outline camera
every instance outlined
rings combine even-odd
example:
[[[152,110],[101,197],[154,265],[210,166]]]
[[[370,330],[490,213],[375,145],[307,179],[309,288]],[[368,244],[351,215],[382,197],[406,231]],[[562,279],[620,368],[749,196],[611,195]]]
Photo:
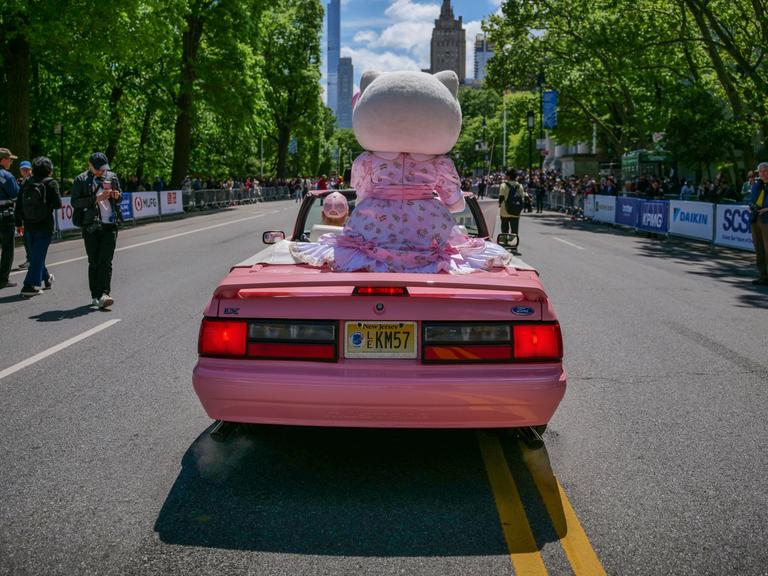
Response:
[[[85,232],[91,233],[98,232],[102,230],[102,223],[100,218],[96,215],[91,222],[84,226]]]
[[[756,223],[758,221],[759,215],[758,213],[760,209],[757,205],[758,204],[750,204],[749,207],[750,215],[749,220],[750,224]]]

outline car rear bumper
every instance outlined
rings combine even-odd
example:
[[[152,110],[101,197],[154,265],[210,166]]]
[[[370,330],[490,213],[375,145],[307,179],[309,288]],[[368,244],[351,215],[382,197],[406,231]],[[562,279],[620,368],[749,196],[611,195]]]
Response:
[[[294,362],[230,359],[200,358],[193,372],[194,388],[208,415],[214,419],[237,422],[316,426],[432,428],[484,428],[528,426],[546,424],[551,418],[565,393],[566,375],[561,363],[514,365],[424,365],[418,362],[350,361],[328,364],[313,362]]]

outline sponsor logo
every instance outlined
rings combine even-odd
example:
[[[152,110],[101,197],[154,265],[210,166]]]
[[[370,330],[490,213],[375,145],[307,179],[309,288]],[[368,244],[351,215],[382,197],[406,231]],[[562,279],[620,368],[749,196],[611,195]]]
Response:
[[[684,222],[692,224],[697,224],[708,225],[708,214],[691,212],[687,212],[679,208],[674,208],[673,215],[673,222]]]
[[[157,208],[157,199],[154,197],[144,198],[146,197],[134,196],[134,211],[140,212],[146,208]]]
[[[624,215],[631,215],[633,212],[634,208],[632,205],[628,204],[624,204],[622,207],[622,211]]]
[[[239,315],[239,307],[225,307],[224,312],[224,314],[228,314]]]
[[[518,307],[513,307],[511,310],[513,314],[520,315],[529,315],[533,314],[535,310],[533,308],[525,306],[516,306]]]
[[[353,332],[350,336],[350,341],[353,347],[358,348],[362,347],[364,341],[364,337],[362,333],[358,332]]]
[[[722,230],[725,232],[748,233],[751,229],[749,218],[750,215],[748,209],[729,209],[731,208],[725,210],[723,215]]]
[[[661,228],[663,224],[663,214],[644,213],[642,219],[642,225],[647,227],[656,228]]]
[[[138,195],[134,199],[134,209],[139,213],[142,209],[142,204],[141,199]]]
[[[169,205],[171,205],[176,204],[176,200],[177,194],[176,192],[168,192],[167,195],[167,201]]]

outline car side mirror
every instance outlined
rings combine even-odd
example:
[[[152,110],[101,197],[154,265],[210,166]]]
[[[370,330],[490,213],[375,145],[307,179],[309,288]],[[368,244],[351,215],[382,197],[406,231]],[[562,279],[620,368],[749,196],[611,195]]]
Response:
[[[286,236],[283,231],[267,231],[263,233],[262,240],[264,244],[274,244],[282,240],[285,240]]]
[[[505,248],[513,249],[513,250],[517,248],[519,244],[519,238],[517,234],[499,233],[496,239],[496,243]]]

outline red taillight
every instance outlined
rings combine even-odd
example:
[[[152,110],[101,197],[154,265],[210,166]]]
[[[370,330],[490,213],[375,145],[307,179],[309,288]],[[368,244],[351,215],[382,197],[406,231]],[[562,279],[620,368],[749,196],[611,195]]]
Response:
[[[514,360],[543,360],[547,359],[558,360],[562,359],[563,353],[563,348],[561,332],[559,324],[522,324],[513,326]]]
[[[256,358],[269,359],[315,360],[323,360],[332,361],[336,360],[336,344],[283,343],[251,342],[248,346],[248,356]]]
[[[201,326],[198,350],[201,356],[244,356],[246,351],[247,333],[247,323],[243,321],[222,321],[211,319],[204,319]]]
[[[382,287],[358,286],[353,291],[353,295],[362,295],[385,296],[408,296],[408,292],[406,287]]]
[[[512,360],[512,347],[508,344],[500,345],[459,345],[455,346],[441,345],[424,345],[423,357],[425,361],[434,362],[504,362]]]

